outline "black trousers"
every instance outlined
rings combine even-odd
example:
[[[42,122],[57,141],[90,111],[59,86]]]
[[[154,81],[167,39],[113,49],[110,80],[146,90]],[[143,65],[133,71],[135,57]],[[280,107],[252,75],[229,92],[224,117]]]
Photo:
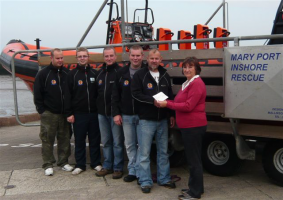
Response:
[[[90,165],[92,169],[98,165],[101,165],[100,140],[101,142],[99,128],[98,117],[97,113],[92,113],[90,114],[75,114],[74,117],[75,117],[75,121],[73,125],[74,126],[75,146],[75,150],[76,168],[80,168],[83,170],[87,169],[86,168],[86,137],[88,136],[90,160],[91,161]]]
[[[185,149],[185,153],[188,165],[190,171],[190,175],[188,183],[189,190],[189,194],[193,197],[198,198],[200,198],[202,193],[204,192],[203,175],[203,170],[201,157],[202,143],[202,139],[207,127],[205,126],[201,126],[203,127],[199,127],[180,129],[181,131]]]

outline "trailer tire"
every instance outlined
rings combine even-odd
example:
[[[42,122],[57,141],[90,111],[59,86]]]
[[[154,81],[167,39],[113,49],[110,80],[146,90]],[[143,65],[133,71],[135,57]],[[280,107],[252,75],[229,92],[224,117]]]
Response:
[[[282,186],[283,186],[283,142],[270,142],[272,143],[268,143],[265,148],[263,154],[262,162],[264,170],[270,179],[271,178],[277,185]]]
[[[170,144],[168,144],[168,151],[169,157],[170,167],[174,168],[175,167],[179,167],[186,163],[185,158],[185,152],[184,150],[178,151],[172,149],[174,148],[170,148]],[[156,145],[152,143],[150,157],[152,162],[156,164],[157,162],[157,152]]]
[[[204,169],[208,172],[214,175],[221,176],[229,176],[235,174],[240,168],[242,164],[243,160],[239,159],[237,155],[236,150],[235,140],[232,136],[222,135],[209,135],[207,134],[204,139],[203,142],[202,158],[203,164]]]

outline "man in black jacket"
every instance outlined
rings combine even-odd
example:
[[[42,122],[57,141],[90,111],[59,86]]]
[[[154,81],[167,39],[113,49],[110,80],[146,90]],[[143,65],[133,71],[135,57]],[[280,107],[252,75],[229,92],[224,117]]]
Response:
[[[111,115],[111,99],[112,89],[115,82],[117,72],[120,68],[116,61],[117,57],[114,48],[110,47],[106,47],[103,51],[104,60],[105,62],[102,67],[98,72],[97,80],[98,94],[97,101],[98,113],[99,125],[101,133],[101,140],[103,147],[104,162],[102,170],[96,173],[96,176],[100,177],[108,174],[113,173],[112,178],[117,180],[123,176],[123,164],[124,160],[123,156],[124,150],[124,139],[122,127],[115,124]]]
[[[137,101],[132,98],[131,89],[131,83],[134,73],[138,71],[141,68],[145,66],[142,62],[143,58],[143,51],[142,47],[136,45],[131,47],[129,53],[129,57],[130,63],[126,66],[122,68],[118,71],[115,83],[113,88],[112,99],[112,115],[116,124],[120,126],[122,125],[125,139],[125,143],[127,155],[129,160],[128,165],[128,169],[129,175],[124,177],[124,182],[131,182],[135,180],[138,176],[138,161],[137,157],[138,143],[137,133],[138,121],[138,108]]]
[[[150,152],[153,139],[155,137],[157,152],[157,183],[168,188],[176,188],[175,183],[171,182],[169,160],[167,152],[168,148],[168,124],[167,119],[170,115],[170,126],[173,127],[175,122],[174,120],[173,113],[167,109],[159,108],[157,102],[153,96],[161,92],[162,92],[170,98],[168,99],[173,99],[173,95],[172,91],[170,78],[166,70],[160,65],[162,60],[160,52],[156,48],[149,51],[147,60],[148,62],[148,67],[139,70],[134,75],[131,86],[131,91],[133,96],[139,103],[139,125],[138,129],[139,147],[139,182],[141,185],[142,192],[149,193],[153,184],[153,182],[150,167]]]
[[[88,63],[89,59],[89,54],[86,48],[81,47],[77,49],[76,55],[78,62],[77,67],[71,71],[69,73],[67,77],[66,89],[66,93],[65,97],[67,118],[68,122],[73,123],[75,140],[75,154],[76,164],[75,169],[71,174],[76,175],[86,170],[86,136],[88,136],[89,147],[90,155],[90,164],[91,168],[97,171],[101,170],[100,138],[100,134],[98,120],[96,103],[97,93],[96,85],[95,80],[96,82],[97,71],[91,68]]]
[[[57,146],[58,160],[57,165],[62,167],[62,170],[68,171],[72,171],[73,167],[68,164],[68,158],[71,152],[70,149],[70,134],[69,125],[66,120],[64,112],[64,85],[67,74],[69,70],[63,67],[63,53],[60,49],[56,48],[51,51],[51,64],[37,73],[35,80],[34,87],[34,102],[36,106],[37,111],[41,116],[40,139],[42,140],[42,150],[43,166],[42,166],[45,170],[45,175],[49,176],[53,176],[53,164],[56,163],[53,152],[53,148],[56,137],[57,139]]]

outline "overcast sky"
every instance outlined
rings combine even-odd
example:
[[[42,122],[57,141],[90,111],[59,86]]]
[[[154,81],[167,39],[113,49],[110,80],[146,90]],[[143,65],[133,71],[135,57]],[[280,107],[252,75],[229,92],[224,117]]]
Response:
[[[0,0],[1,14],[0,22],[1,28],[0,35],[1,39],[0,44],[1,49],[12,39],[20,39],[27,43],[33,43],[36,38],[41,38],[41,46],[52,47],[75,47],[98,10],[104,1],[102,0],[90,0],[86,1],[72,0],[19,0],[15,1],[11,0]],[[199,24],[204,24],[218,7],[222,2],[222,0],[213,1],[189,0],[162,0],[149,0],[149,6],[154,12],[155,23],[152,25],[156,28],[162,27],[171,29],[175,34],[173,39],[177,39],[177,35],[178,30],[188,30],[193,32],[194,25]],[[229,30],[232,36],[263,35],[267,35],[271,33],[273,23],[280,1],[280,0],[257,1],[249,0],[243,1],[227,0],[229,7]],[[105,23],[108,17],[109,6],[106,6],[93,27],[82,46],[87,46],[105,44],[107,25]],[[145,4],[143,0],[128,0],[129,21],[133,21],[133,13],[135,8],[143,8]],[[207,25],[212,29],[218,26],[223,26],[222,13],[221,9],[216,17]],[[243,42],[240,44],[249,45],[255,45],[264,44],[264,40],[249,43]],[[120,5],[120,0],[116,1]]]

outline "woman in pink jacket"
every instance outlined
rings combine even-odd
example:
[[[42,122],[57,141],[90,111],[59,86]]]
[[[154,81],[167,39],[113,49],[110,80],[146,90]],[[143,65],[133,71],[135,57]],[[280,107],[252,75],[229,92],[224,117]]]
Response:
[[[176,96],[174,100],[159,101],[159,106],[168,108],[176,111],[176,120],[177,124],[181,131],[184,143],[186,157],[190,172],[188,184],[189,189],[182,189],[183,195],[179,195],[179,199],[187,199],[200,198],[204,191],[203,180],[203,172],[201,156],[202,142],[202,138],[205,132],[206,132],[207,122],[205,110],[206,88],[204,83],[199,76],[201,70],[198,59],[194,57],[190,57],[185,59],[182,65],[182,73],[186,76],[187,80],[183,83],[181,89]]]

